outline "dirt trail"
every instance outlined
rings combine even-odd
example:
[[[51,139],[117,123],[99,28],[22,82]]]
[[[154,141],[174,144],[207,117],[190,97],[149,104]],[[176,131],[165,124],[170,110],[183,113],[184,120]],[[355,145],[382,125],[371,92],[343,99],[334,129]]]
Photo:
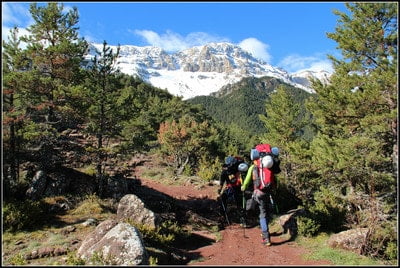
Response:
[[[213,266],[218,265],[236,265],[240,266],[247,265],[301,265],[310,266],[331,265],[330,261],[325,261],[305,260],[302,256],[307,253],[307,250],[301,247],[292,241],[288,241],[288,236],[272,232],[271,237],[272,246],[268,247],[261,244],[260,231],[258,226],[244,229],[238,223],[234,223],[220,231],[222,238],[218,241],[206,246],[191,250],[190,253],[198,254],[201,258],[199,262],[189,263],[196,266],[205,265]],[[169,186],[150,180],[146,180],[141,178],[142,184],[180,200],[187,200],[193,198],[200,198],[217,199],[216,186],[205,186],[201,188],[194,186],[177,186],[173,185]],[[210,233],[202,232],[196,233],[210,239]]]

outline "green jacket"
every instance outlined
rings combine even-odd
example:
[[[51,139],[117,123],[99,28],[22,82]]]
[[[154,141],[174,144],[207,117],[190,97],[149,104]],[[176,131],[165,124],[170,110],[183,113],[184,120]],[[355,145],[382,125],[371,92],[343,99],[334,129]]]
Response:
[[[243,183],[242,181],[241,191],[245,191],[248,186],[250,183],[252,179],[252,175],[253,171],[255,165],[253,163],[248,169],[245,180],[244,181]]]

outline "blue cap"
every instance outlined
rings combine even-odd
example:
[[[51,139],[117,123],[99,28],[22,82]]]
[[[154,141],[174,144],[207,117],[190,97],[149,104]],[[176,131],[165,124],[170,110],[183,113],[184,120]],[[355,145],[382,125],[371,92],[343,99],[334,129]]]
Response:
[[[271,147],[271,151],[273,155],[278,156],[279,154],[279,149],[277,147],[273,147],[272,149]]]

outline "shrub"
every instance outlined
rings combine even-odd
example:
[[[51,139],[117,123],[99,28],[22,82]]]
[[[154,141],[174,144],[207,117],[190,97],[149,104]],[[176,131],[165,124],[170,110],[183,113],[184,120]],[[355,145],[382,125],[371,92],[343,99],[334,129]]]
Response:
[[[310,213],[310,217],[320,224],[322,231],[331,232],[338,232],[344,230],[344,228],[346,217],[345,203],[339,196],[339,192],[329,188],[321,187],[320,191],[316,192],[314,196],[315,202],[307,208]]]
[[[299,216],[298,218],[297,216],[298,234],[302,235],[306,237],[309,237],[317,235],[320,230],[321,226],[319,223],[312,219],[307,217],[301,216]]]
[[[86,264],[85,260],[79,257],[73,252],[69,252],[67,256],[66,263],[68,265],[78,266],[79,265],[84,265]]]
[[[363,255],[368,255],[373,257],[377,257],[381,259],[388,260],[396,260],[398,252],[397,251],[397,221],[388,221],[371,227],[371,231],[367,237],[366,242],[363,247],[362,251]]]
[[[4,230],[13,232],[33,228],[37,224],[43,222],[47,214],[46,204],[41,201],[36,201],[26,200],[24,201],[8,201],[3,204],[3,226]]]
[[[206,158],[207,157],[203,155],[200,160],[199,163],[197,175],[203,179],[207,181],[211,181],[219,178],[222,164],[218,158],[215,158],[214,162],[210,165],[211,161]]]
[[[102,204],[102,201],[98,196],[94,194],[89,194],[91,195],[86,195],[84,199],[78,206],[78,207],[71,212],[72,215],[97,215],[101,214],[105,212],[104,207]]]
[[[153,246],[161,247],[171,245],[178,239],[179,240],[185,239],[189,236],[187,232],[183,229],[176,223],[168,220],[162,223],[159,227],[153,228],[149,226],[135,223],[131,219],[127,219],[128,223],[136,227],[142,235],[144,241],[150,245],[155,245]]]

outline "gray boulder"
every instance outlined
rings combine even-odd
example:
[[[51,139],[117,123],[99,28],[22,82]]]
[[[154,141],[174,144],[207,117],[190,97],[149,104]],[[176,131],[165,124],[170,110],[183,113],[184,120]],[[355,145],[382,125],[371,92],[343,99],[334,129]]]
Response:
[[[82,243],[77,252],[78,256],[87,260],[91,264],[99,264],[97,263],[93,263],[93,255],[96,254],[100,257],[104,264],[117,265],[148,265],[148,255],[143,242],[140,232],[133,226],[124,222],[118,222],[114,220],[106,220],[99,224],[96,228]]]
[[[129,219],[134,221],[136,223],[149,226],[155,229],[159,224],[161,220],[160,216],[149,209],[145,205],[142,200],[133,194],[126,194],[119,202],[117,212],[117,218],[121,221],[125,219]]]
[[[352,251],[357,253],[360,254],[362,247],[365,243],[368,231],[368,228],[355,228],[357,229],[352,229],[335,234],[330,236],[330,237],[327,242],[330,247],[335,248],[339,248]]]
[[[296,236],[298,232],[298,228],[297,221],[296,217],[306,214],[305,213],[304,207],[299,209],[294,209],[289,211],[285,214],[279,217],[279,223],[282,227],[283,229],[283,233],[287,234],[288,232],[291,237],[295,237]]]

